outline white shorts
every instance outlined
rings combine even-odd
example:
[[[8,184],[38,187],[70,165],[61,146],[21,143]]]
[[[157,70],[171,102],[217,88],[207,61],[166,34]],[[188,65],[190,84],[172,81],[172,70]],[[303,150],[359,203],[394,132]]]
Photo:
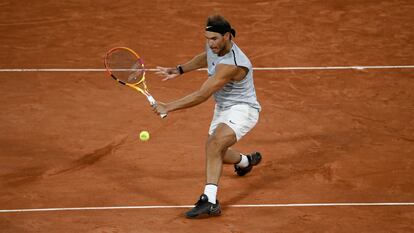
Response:
[[[245,135],[255,126],[258,121],[259,117],[259,110],[245,104],[238,104],[240,105],[235,105],[225,109],[221,109],[216,105],[213,118],[210,127],[209,131],[209,135],[213,135],[215,130],[220,123],[223,123],[229,126],[235,133],[237,141],[238,141]]]

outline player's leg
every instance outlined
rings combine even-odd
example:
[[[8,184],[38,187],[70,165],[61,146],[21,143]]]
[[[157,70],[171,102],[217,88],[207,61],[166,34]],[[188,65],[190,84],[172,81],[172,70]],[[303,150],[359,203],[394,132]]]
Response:
[[[223,158],[228,148],[232,145],[237,142],[237,140],[234,131],[230,127],[225,124],[218,124],[213,135],[210,135],[206,143],[206,185],[204,191],[199,200],[194,208],[185,213],[188,218],[197,218],[205,216],[216,216],[221,214],[221,208],[219,202],[216,198],[217,194],[218,184],[221,175],[223,164]]]
[[[233,145],[237,142],[236,136],[234,132],[230,127],[225,124],[219,124],[216,129],[214,135],[209,136],[208,140],[206,144],[206,183],[218,184],[222,169],[223,162],[223,158],[228,150],[229,147]],[[236,157],[231,159],[233,159],[236,163],[237,161]]]
[[[238,151],[231,148],[228,148],[223,158],[223,163],[226,164],[236,164],[240,162],[242,158],[241,153]]]
[[[259,111],[246,105],[235,105],[228,109],[221,109],[216,107],[209,131],[209,137],[206,144],[206,179],[207,183],[204,192],[194,208],[186,213],[187,218],[196,218],[204,215],[213,216],[219,215],[221,211],[219,203],[216,199],[217,187],[222,170],[223,162],[235,164],[235,168],[238,175],[242,176],[251,171],[252,167],[258,164],[261,159],[260,153],[255,153],[255,156],[250,155],[242,156],[237,152],[228,148],[239,140],[255,126],[259,117]]]

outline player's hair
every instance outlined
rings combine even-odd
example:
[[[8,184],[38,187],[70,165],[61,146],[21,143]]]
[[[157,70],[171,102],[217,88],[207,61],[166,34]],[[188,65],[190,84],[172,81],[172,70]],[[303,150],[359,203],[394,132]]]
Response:
[[[231,34],[231,36],[235,37],[236,33],[234,29],[233,29],[228,21],[223,16],[218,14],[216,14],[208,16],[206,23],[206,30],[209,31],[217,32],[223,35],[228,32],[232,33]]]

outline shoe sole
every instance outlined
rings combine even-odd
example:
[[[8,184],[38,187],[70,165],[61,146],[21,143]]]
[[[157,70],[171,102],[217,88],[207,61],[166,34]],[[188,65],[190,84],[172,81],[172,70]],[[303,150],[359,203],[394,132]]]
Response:
[[[260,158],[260,159],[256,164],[252,164],[252,167],[256,166],[260,164],[262,160],[262,157],[261,153],[257,152],[259,154]]]
[[[188,219],[203,219],[211,217],[217,217],[221,215],[221,209],[220,212],[211,214],[202,214],[195,216],[188,216],[186,215],[184,216]]]

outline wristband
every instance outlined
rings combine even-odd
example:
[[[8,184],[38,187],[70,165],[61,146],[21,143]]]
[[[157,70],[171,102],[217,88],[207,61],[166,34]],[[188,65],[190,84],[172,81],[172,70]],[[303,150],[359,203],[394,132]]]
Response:
[[[177,65],[176,69],[177,69],[180,75],[184,73],[183,69],[182,69],[181,65]]]

